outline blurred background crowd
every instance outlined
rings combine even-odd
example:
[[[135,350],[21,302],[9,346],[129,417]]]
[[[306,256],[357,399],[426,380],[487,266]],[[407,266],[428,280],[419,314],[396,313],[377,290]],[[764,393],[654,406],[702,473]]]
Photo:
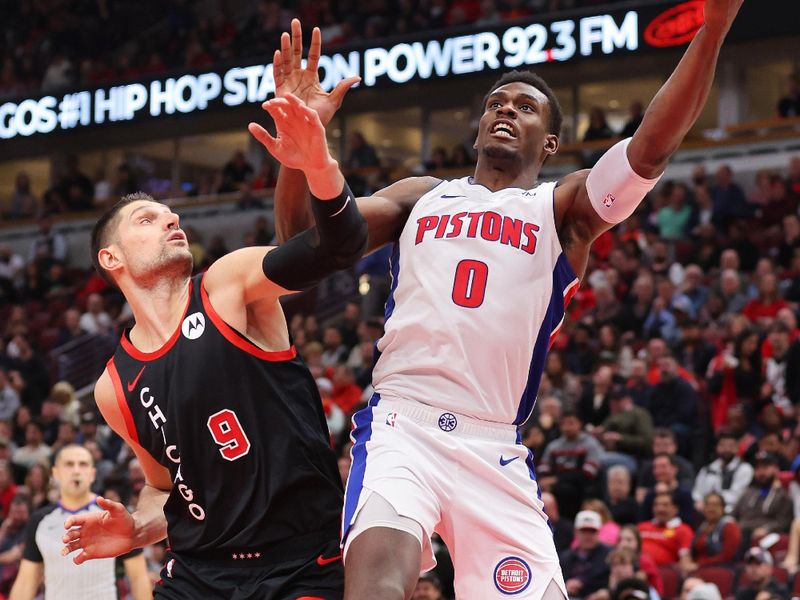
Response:
[[[800,597],[800,295],[800,159],[796,145],[767,168],[697,158],[678,176],[665,178],[632,217],[595,241],[587,272],[547,360],[535,411],[520,433],[531,450],[571,597],[592,600],[719,600],[774,600]],[[232,205],[245,225],[234,231],[185,225],[198,273],[232,249],[275,242],[270,200],[278,172],[269,160],[254,162],[252,148],[226,147],[226,156],[204,171],[188,169],[169,180],[140,161],[119,160],[96,170],[69,148],[46,177],[6,169],[8,195],[0,198],[0,234],[10,232],[0,247],[0,597],[13,584],[31,511],[57,499],[49,468],[54,453],[68,443],[82,443],[93,453],[97,469],[96,492],[134,507],[145,479],[136,458],[102,421],[91,398],[91,388],[132,316],[122,297],[75,256],[68,229],[128,193],[143,190],[167,201],[209,198]],[[489,24],[597,4],[596,0],[388,0],[202,1],[37,0],[3,5],[0,26],[0,98],[107,81],[120,81],[270,55],[293,15],[322,28],[326,47],[468,24]],[[344,285],[324,284],[325,298],[313,291],[285,303],[293,340],[316,379],[344,481],[350,467],[350,417],[370,398],[374,343],[383,335],[384,305],[391,286],[387,247],[363,259]],[[469,175],[473,161],[470,126],[457,121],[461,138],[436,138],[401,165],[380,129],[342,128],[339,159],[355,192],[364,195],[413,172],[451,177]],[[602,142],[633,134],[646,106],[634,101],[611,123],[604,107],[587,108],[577,156],[584,167],[593,164]],[[444,544],[434,539],[439,567],[419,580],[416,600],[453,599],[452,568]],[[782,77],[786,90],[768,98],[769,114],[794,123],[800,115],[800,91],[795,77]],[[158,579],[164,544],[145,549],[152,576]],[[402,111],[396,119],[405,130],[411,127]]]

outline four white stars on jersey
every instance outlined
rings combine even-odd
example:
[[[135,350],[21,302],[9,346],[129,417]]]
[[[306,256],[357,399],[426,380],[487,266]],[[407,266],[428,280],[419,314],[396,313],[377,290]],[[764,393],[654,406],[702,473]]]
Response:
[[[261,558],[261,552],[256,552],[254,553],[232,553],[232,559],[235,560],[240,559],[240,560],[244,559]]]

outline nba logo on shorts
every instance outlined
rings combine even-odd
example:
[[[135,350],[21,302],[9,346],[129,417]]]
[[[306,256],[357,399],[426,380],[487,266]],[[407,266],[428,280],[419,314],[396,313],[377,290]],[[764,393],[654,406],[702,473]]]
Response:
[[[386,418],[386,425],[393,427],[395,427],[397,416],[397,412],[389,412]]]
[[[603,203],[606,208],[610,208],[613,204],[615,201],[615,195],[608,193],[603,200]]]
[[[529,585],[531,581],[531,572],[530,568],[525,561],[517,557],[507,557],[500,561],[495,568],[494,573],[495,584],[498,590],[507,595],[515,595],[525,590]]]

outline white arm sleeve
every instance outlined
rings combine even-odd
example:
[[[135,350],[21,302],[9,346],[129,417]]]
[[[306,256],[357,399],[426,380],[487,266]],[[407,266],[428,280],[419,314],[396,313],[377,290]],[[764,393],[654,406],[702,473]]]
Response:
[[[648,192],[653,189],[661,176],[654,179],[645,179],[633,171],[627,156],[627,148],[632,138],[628,138],[616,144],[605,153],[590,171],[586,181],[588,195],[594,209],[603,220],[612,224],[620,223],[631,215]]]

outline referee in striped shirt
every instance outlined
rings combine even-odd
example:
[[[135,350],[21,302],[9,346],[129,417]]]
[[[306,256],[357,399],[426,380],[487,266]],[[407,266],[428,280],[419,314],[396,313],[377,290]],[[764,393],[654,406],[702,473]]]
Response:
[[[56,456],[52,474],[60,489],[60,499],[58,503],[43,508],[33,514],[28,524],[25,547],[19,571],[11,591],[9,600],[34,600],[43,580],[45,585],[45,600],[117,600],[116,571],[116,558],[94,560],[80,566],[74,564],[71,557],[61,555],[64,522],[68,516],[82,512],[103,511],[96,505],[96,496],[90,491],[96,474],[91,453],[81,445],[66,445]],[[134,600],[152,599],[152,587],[142,550],[136,550],[121,557]]]

